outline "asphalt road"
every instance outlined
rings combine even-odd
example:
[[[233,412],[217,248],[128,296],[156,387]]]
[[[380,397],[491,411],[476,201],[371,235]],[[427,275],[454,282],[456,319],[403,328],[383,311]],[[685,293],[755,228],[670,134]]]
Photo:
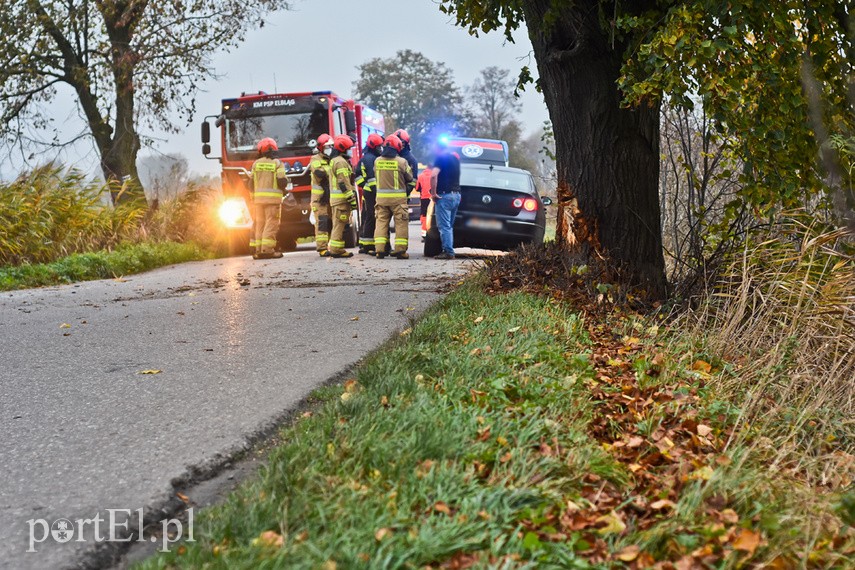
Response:
[[[239,258],[184,264],[125,278],[1,294],[0,300],[0,461],[0,568],[72,568],[91,554],[93,525],[86,527],[81,543],[78,519],[106,518],[100,530],[106,535],[107,509],[147,509],[173,495],[172,481],[245,449],[249,440],[293,408],[321,383],[348,368],[432,303],[472,265],[464,259],[450,262],[423,259],[417,252],[407,261],[359,256],[346,260],[320,258],[307,247],[270,262]],[[31,525],[36,540],[45,536],[39,518],[59,530],[58,519],[70,519],[73,540],[62,544],[49,537],[28,553]],[[118,523],[126,516],[117,510]]]

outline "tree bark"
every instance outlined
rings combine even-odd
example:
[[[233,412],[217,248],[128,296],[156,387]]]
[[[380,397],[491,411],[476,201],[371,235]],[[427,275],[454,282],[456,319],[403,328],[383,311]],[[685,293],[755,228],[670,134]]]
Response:
[[[596,0],[578,0],[555,15],[549,14],[552,0],[524,0],[523,6],[546,103],[554,129],[558,180],[558,215],[557,240],[567,246],[586,245],[617,263],[629,285],[642,286],[651,299],[662,299],[667,295],[658,198],[659,159],[659,103],[631,109],[621,107],[622,96],[617,83],[626,46],[610,38],[601,21],[600,2]]]

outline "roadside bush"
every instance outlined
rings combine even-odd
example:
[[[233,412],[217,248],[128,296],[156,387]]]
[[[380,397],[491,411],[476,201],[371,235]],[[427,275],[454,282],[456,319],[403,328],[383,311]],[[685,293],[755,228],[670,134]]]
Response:
[[[698,310],[684,313],[675,323],[701,340],[706,351],[734,364],[731,373],[719,376],[715,388],[740,407],[740,422],[752,428],[746,432],[754,435],[752,447],[768,455],[772,466],[801,474],[813,483],[834,489],[855,482],[855,258],[846,252],[853,236],[845,229],[821,230],[792,219],[778,229],[776,234],[747,242],[740,253],[734,255],[712,293]]]
[[[47,263],[73,254],[115,249],[121,244],[168,241],[184,242],[195,241],[216,254],[225,246],[225,240],[213,222],[218,191],[210,188],[194,187],[172,199],[162,202],[154,209],[131,205],[109,206],[109,191],[104,185],[86,180],[82,173],[50,164],[23,175],[10,184],[0,186],[0,226],[4,230],[0,237],[0,266]]]

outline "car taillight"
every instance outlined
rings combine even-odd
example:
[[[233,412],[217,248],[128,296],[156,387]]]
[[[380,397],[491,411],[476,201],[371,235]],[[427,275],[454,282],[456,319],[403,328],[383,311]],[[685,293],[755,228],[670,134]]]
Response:
[[[538,206],[537,205],[537,201],[534,199],[529,198],[524,201],[523,206],[524,209],[529,212],[536,211]]]
[[[522,208],[524,203],[522,199],[520,198],[518,198],[513,200],[513,206],[516,208]]]

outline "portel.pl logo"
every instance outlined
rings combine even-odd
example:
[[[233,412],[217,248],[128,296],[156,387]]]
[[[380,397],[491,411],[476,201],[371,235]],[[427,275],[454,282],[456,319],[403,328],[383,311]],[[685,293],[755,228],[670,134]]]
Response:
[[[59,544],[71,542],[130,542],[134,540],[138,542],[161,542],[160,552],[168,551],[170,545],[183,539],[188,542],[194,542],[193,533],[194,512],[192,508],[187,509],[186,538],[184,524],[176,518],[160,520],[160,539],[155,532],[147,539],[141,531],[130,532],[131,514],[135,514],[137,521],[136,529],[144,528],[143,508],[134,510],[128,509],[106,509],[106,519],[99,513],[93,518],[80,518],[76,519],[60,518],[51,522],[45,519],[31,519],[26,521],[29,529],[29,546],[26,553],[37,553],[36,546],[50,539]]]

